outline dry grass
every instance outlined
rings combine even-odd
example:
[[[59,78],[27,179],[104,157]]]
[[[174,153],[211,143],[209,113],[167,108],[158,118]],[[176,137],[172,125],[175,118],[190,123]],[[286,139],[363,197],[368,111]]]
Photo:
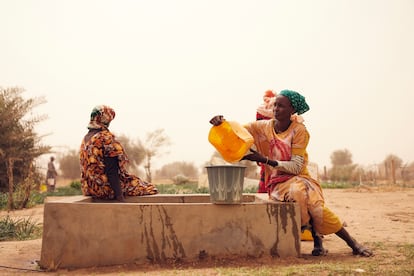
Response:
[[[414,244],[391,244],[381,243],[368,244],[376,252],[375,256],[368,258],[353,256],[350,252],[344,253],[329,254],[323,257],[314,257],[308,254],[304,254],[299,258],[286,258],[282,259],[274,258],[268,258],[254,259],[250,258],[224,259],[206,259],[195,262],[173,262],[161,265],[125,265],[85,269],[79,269],[75,271],[63,270],[59,270],[58,275],[158,275],[162,276],[175,275],[218,275],[222,276],[227,275],[259,275],[263,276],[272,275],[379,275],[396,275],[394,276],[414,275]]]

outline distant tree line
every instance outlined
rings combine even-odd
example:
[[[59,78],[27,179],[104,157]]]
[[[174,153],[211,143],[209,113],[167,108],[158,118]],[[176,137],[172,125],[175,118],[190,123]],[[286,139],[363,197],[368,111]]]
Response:
[[[414,162],[404,164],[401,158],[395,155],[390,154],[380,163],[363,167],[353,163],[352,159],[352,155],[350,151],[346,149],[334,151],[331,155],[331,161],[332,167],[327,171],[325,167],[323,172],[321,178],[326,181],[346,182],[380,184],[382,183],[387,184],[414,184]]]
[[[408,164],[404,164],[400,158],[394,155],[388,155],[382,163],[377,164],[367,167],[363,167],[353,163],[352,158],[352,154],[348,149],[334,151],[331,155],[331,165],[330,169],[318,170],[319,178],[323,181],[327,181],[349,183],[369,183],[374,184],[387,183],[391,184],[402,183],[410,183],[414,184],[414,163]],[[216,150],[212,155],[210,160],[206,162],[202,168],[197,168],[193,163],[182,161],[176,161],[165,165],[155,172],[156,179],[169,179],[176,183],[180,183],[195,180],[199,177],[200,173],[206,173],[205,166],[213,164],[223,164],[225,162]],[[125,136],[120,136],[119,138],[125,146],[127,152],[131,159],[130,170],[139,175],[143,175],[143,171],[138,168],[143,165],[145,158],[145,148],[139,140],[134,142]],[[63,176],[74,180],[79,178],[79,152],[72,150],[59,156],[59,166]],[[246,177],[251,178],[258,178],[258,167],[255,162],[245,161],[239,162],[246,167]]]
[[[26,99],[22,97],[23,89],[18,87],[4,88],[0,87],[0,189],[1,195],[7,194],[8,208],[24,208],[31,191],[38,191],[40,184],[45,181],[44,176],[36,165],[36,159],[43,155],[51,153],[51,147],[41,143],[42,137],[35,132],[35,126],[40,122],[47,119],[46,115],[33,116],[33,109],[47,100],[41,98],[32,98]],[[334,151],[331,155],[331,168],[324,168],[319,173],[320,178],[324,181],[353,182],[378,184],[383,183],[398,184],[414,184],[414,162],[405,163],[398,156],[391,154],[386,157],[383,162],[365,167],[353,163],[351,152],[346,149]],[[139,175],[145,174],[146,180],[152,183],[153,175],[152,161],[155,157],[159,157],[166,153],[165,149],[170,143],[169,137],[165,134],[163,129],[158,129],[148,133],[144,141],[138,139],[132,140],[124,135],[117,136],[123,145],[130,160],[130,171]],[[170,178],[180,182],[184,180],[197,178],[200,173],[205,173],[205,166],[201,170],[192,163],[180,161],[176,161],[165,165],[154,173],[157,177]],[[68,152],[60,154],[57,160],[62,176],[75,180],[79,179],[80,170],[79,165],[79,150],[69,150]],[[252,178],[258,177],[258,167],[255,162],[241,161],[246,167],[246,176]],[[210,160],[204,165],[209,165],[221,158],[218,152],[214,152]]]

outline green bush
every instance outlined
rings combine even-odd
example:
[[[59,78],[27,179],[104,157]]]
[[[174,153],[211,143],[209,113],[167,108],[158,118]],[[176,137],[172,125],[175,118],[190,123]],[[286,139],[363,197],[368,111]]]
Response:
[[[178,185],[181,184],[185,184],[189,182],[189,178],[184,175],[180,174],[175,176],[172,179],[174,184]]]
[[[344,182],[324,182],[322,183],[321,184],[322,188],[337,189],[343,189],[355,187],[354,186],[352,183]]]
[[[199,189],[198,187],[194,193],[207,194],[209,193],[209,188],[207,187],[199,187]]]
[[[70,187],[74,189],[76,189],[80,191],[81,191],[81,185],[80,181],[73,181],[70,183]]]
[[[41,228],[39,224],[33,221],[31,217],[27,218],[18,218],[14,219],[7,215],[0,220],[0,241],[13,240],[23,240],[39,238],[41,235]]]
[[[258,189],[258,187],[254,186],[249,187],[251,188],[245,188],[243,189],[243,193],[257,193]]]
[[[32,191],[31,195],[30,196],[29,202],[27,207],[29,208],[34,206],[38,204],[43,204],[45,200],[46,196],[46,194],[45,193],[41,193],[37,191]]]
[[[157,188],[160,194],[208,194],[209,192],[209,188],[207,187],[198,187],[198,183],[196,182],[188,182],[190,183],[180,184],[160,184],[156,185]],[[250,187],[252,188],[247,188],[242,191],[245,193],[256,193],[257,191],[257,187]]]
[[[79,182],[73,182],[68,186],[61,187],[57,188],[54,192],[48,192],[47,195],[50,196],[67,196],[82,195],[82,193]]]
[[[8,196],[8,194],[6,193],[0,193],[0,210],[3,210],[7,208]]]
[[[208,193],[208,189],[202,188],[198,188],[198,183],[196,182],[186,182],[188,183],[178,184],[160,184],[156,185],[157,188],[160,194],[185,194],[204,193]]]
[[[46,197],[46,193],[41,193],[37,191],[32,191],[30,195],[29,199],[25,207],[26,208],[30,208],[38,204],[43,204]],[[0,210],[4,210],[7,209],[8,199],[8,193],[1,193],[0,196]],[[14,208],[19,208],[18,205],[20,202],[21,193],[20,192],[17,192],[13,193]]]
[[[414,258],[414,244],[405,244],[403,245],[402,245],[399,251],[403,253],[405,257],[409,260],[413,260]]]

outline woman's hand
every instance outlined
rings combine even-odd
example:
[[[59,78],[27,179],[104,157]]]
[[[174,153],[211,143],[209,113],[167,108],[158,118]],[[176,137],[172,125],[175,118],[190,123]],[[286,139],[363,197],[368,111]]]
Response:
[[[221,115],[217,115],[213,117],[209,122],[215,126],[218,126],[225,120],[223,116]]]
[[[251,153],[246,155],[241,159],[243,160],[247,160],[254,161],[262,163],[266,163],[266,158],[261,155],[261,154],[256,151],[252,149],[250,149],[250,151]]]

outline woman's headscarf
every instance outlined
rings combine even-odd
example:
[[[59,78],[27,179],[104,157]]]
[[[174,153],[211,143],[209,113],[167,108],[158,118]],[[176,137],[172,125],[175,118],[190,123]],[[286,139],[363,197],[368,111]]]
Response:
[[[271,98],[276,96],[276,94],[271,90],[266,90],[264,94],[264,98],[265,97]]]
[[[271,90],[266,90],[263,96],[263,103],[258,106],[256,115],[256,119],[269,119],[273,117],[274,116],[273,111],[273,110],[275,99],[276,94]]]
[[[110,123],[115,117],[115,112],[111,107],[104,105],[99,105],[94,107],[91,113],[90,117],[90,121],[88,125],[88,129],[97,129],[108,128]]]
[[[290,90],[283,90],[278,94],[289,98],[290,101],[292,106],[295,110],[298,115],[302,114],[309,110],[310,109],[308,105],[305,100],[305,97],[298,93],[298,92]]]

